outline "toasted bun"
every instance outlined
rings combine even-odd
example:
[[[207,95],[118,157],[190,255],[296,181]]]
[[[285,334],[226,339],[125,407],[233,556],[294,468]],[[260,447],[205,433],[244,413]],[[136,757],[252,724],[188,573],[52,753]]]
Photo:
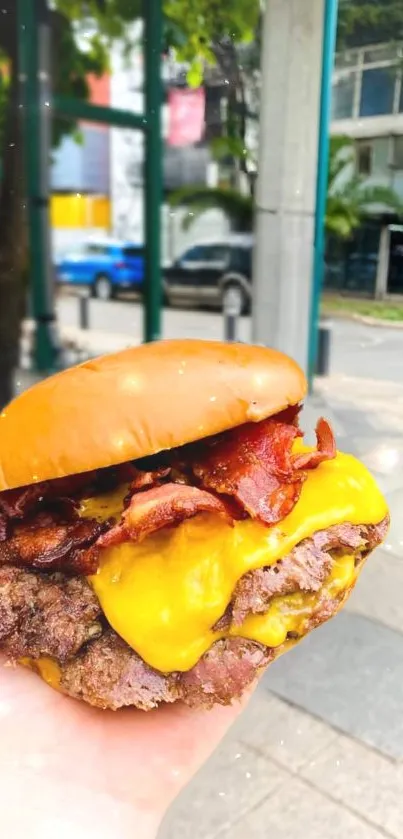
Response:
[[[256,346],[195,340],[172,340],[143,345],[87,362],[46,379],[20,395],[0,414],[0,491],[54,478],[63,477],[140,458],[217,433],[250,421],[259,421],[301,401],[307,389],[303,373],[291,359],[277,351]]]

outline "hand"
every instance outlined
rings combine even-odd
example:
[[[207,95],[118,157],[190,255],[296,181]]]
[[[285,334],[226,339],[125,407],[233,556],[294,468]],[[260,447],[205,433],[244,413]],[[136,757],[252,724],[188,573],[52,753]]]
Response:
[[[211,753],[241,710],[241,703],[225,708],[217,707],[210,711],[195,711],[178,704],[147,713],[130,709],[114,712],[97,710],[55,692],[29,671],[0,662],[0,815],[1,835],[22,839],[154,839],[167,807]]]

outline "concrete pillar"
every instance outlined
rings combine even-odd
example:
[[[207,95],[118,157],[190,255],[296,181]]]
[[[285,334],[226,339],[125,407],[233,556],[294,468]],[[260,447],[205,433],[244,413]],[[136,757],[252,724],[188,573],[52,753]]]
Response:
[[[299,362],[303,369],[307,371],[311,283],[312,277],[315,201],[324,4],[324,0],[267,0],[264,27],[264,42],[262,62],[262,93],[258,180],[256,196],[257,203],[254,275],[253,342],[272,346],[285,351]]]

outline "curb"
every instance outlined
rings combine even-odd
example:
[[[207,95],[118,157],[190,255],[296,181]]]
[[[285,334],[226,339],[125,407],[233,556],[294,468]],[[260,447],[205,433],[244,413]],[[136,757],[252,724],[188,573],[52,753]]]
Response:
[[[365,325],[383,328],[389,328],[399,330],[403,330],[403,321],[392,321],[354,313],[336,312],[326,311],[322,313],[322,317],[332,320],[339,320],[354,321]]]
[[[65,351],[69,352],[82,354],[83,358],[88,357],[95,357],[103,354],[115,352],[132,346],[136,346],[141,343],[140,339],[134,336],[120,333],[112,333],[104,331],[90,330],[83,330],[77,327],[71,326],[59,326],[58,333],[61,342]],[[33,321],[25,321],[22,326],[22,338],[21,342],[23,355],[29,354],[34,327]]]

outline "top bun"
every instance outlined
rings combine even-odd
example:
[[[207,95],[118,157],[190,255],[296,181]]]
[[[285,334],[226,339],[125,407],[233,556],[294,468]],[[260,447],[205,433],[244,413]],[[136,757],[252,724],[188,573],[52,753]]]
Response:
[[[145,344],[83,363],[44,380],[18,396],[0,415],[0,491],[54,478],[58,478],[145,457],[237,426],[249,421],[259,421],[301,401],[307,391],[305,377],[295,362],[280,352],[257,346],[196,340],[172,340]]]

